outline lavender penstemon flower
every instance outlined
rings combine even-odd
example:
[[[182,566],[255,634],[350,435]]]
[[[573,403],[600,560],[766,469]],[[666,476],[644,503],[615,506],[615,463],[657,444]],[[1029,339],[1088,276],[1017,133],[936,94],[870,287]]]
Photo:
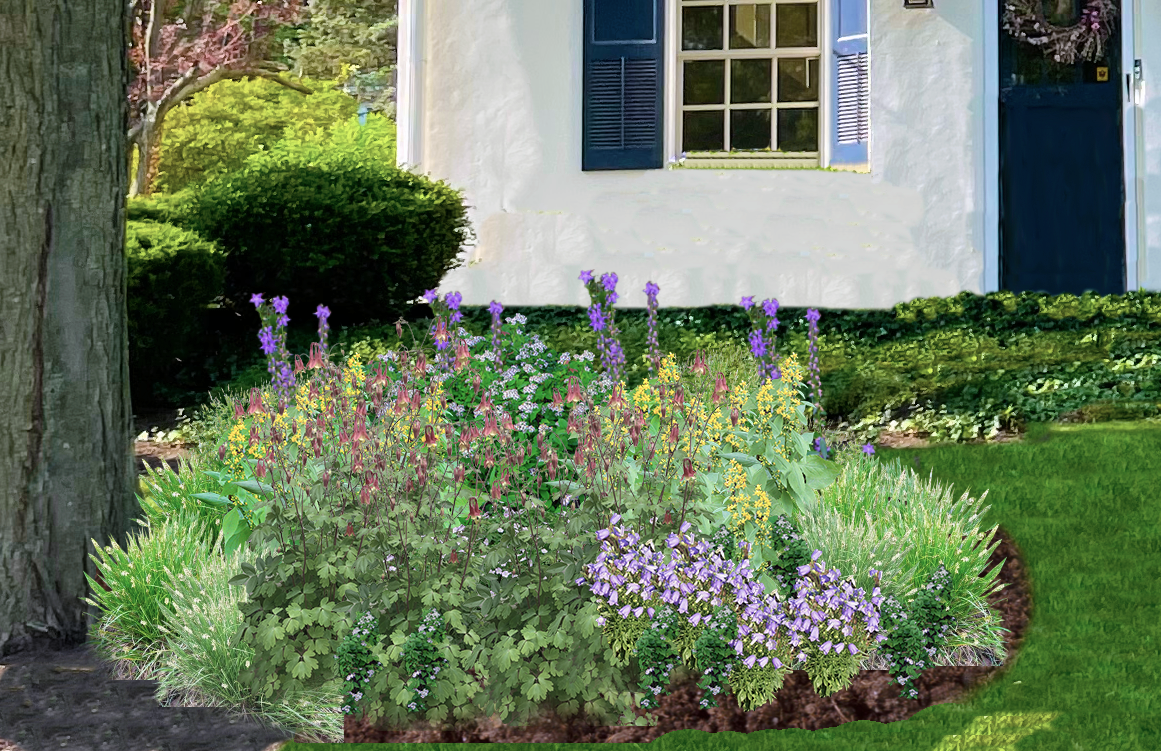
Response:
[[[809,353],[810,383],[814,399],[812,405],[813,409],[812,416],[815,425],[821,425],[825,415],[821,402],[822,401],[817,342],[818,334],[818,321],[821,315],[817,309],[808,309],[806,319],[809,324],[808,334],[809,344]]]
[[[617,281],[617,274],[608,273],[602,276],[600,287],[594,282],[591,270],[582,272],[579,279],[586,284],[593,303],[588,310],[592,329],[598,333],[598,342],[602,357],[602,369],[610,375],[615,383],[620,377],[620,368],[624,358],[617,336],[618,332],[614,324],[615,314],[612,307],[618,299],[615,289]]]
[[[646,284],[644,291],[647,296],[648,324],[648,336],[650,371],[653,375],[659,374],[661,358],[656,328],[658,304],[657,300],[658,286],[651,281]]]
[[[748,312],[755,330],[751,334],[749,338],[752,353],[758,360],[765,360],[763,371],[763,377],[767,380],[778,380],[780,376],[777,366],[778,359],[775,347],[776,337],[772,337],[769,349],[762,334],[762,324],[764,320],[767,333],[777,331],[778,323],[776,316],[778,305],[776,300],[768,299],[762,302],[761,310],[754,308],[753,296],[742,297],[741,305]]]

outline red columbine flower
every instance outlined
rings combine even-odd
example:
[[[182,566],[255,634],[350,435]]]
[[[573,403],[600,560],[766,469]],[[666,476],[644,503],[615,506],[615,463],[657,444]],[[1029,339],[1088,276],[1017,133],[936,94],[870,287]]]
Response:
[[[426,360],[425,353],[421,352],[416,363],[415,372],[416,377],[421,377],[425,375],[426,367]]]
[[[346,535],[351,537],[354,533],[353,525],[349,522],[346,528]]]
[[[484,394],[479,405],[478,404],[477,410],[485,414],[490,414],[493,408],[493,405],[488,395]]]
[[[470,362],[470,354],[468,346],[462,343],[456,348],[455,370],[458,372]]]
[[[692,367],[693,372],[698,375],[704,375],[707,371],[706,365],[701,355],[701,349],[695,353],[694,363]]]
[[[570,379],[567,392],[566,401],[570,403],[581,401],[582,399],[579,386],[579,380],[575,377]]]
[[[679,436],[678,427],[676,422],[674,422],[671,427],[669,438],[669,442],[672,444],[676,444],[679,440]]]
[[[730,418],[732,426],[736,427],[738,423],[740,417],[740,413],[737,407],[732,409]]]
[[[461,483],[465,476],[465,470],[462,465],[457,465],[453,473],[453,478],[456,483]]]
[[[424,431],[425,435],[424,440],[425,445],[431,448],[435,446],[437,442],[436,438],[435,438],[433,429],[431,425],[426,425]]]
[[[729,388],[724,377],[719,373],[715,380],[715,385],[712,400],[715,405],[719,403],[723,394],[728,393]]]
[[[626,403],[621,394],[621,388],[619,384],[615,389],[612,397],[609,402],[610,408],[618,409],[626,404]]]
[[[497,427],[495,418],[491,416],[487,417],[485,427],[482,433],[483,436],[499,436],[499,431]]]
[[[476,497],[473,496],[469,501],[469,518],[479,518],[483,513],[480,511]]]
[[[261,479],[265,478],[267,471],[264,460],[259,460],[255,471],[258,478]]]
[[[323,367],[322,346],[320,342],[316,342],[311,344],[309,357],[307,365],[307,369],[313,369]]]
[[[672,519],[670,511],[667,509],[664,516],[663,523],[667,525],[672,524]]]
[[[296,376],[301,373],[305,370],[302,360],[300,355],[295,355],[295,361],[294,372]]]
[[[554,389],[553,394],[553,407],[557,409],[561,408],[563,405],[563,401],[559,393],[559,391]]]
[[[225,456],[227,452],[227,448],[226,444],[220,444],[218,452],[219,458],[221,461],[225,461]]]
[[[250,394],[250,405],[248,413],[252,415],[256,413],[265,413],[266,411],[263,405],[261,393],[260,389],[256,388],[252,388]]]
[[[689,458],[683,458],[683,472],[682,479],[686,481],[695,479],[696,477],[692,462]]]
[[[450,555],[449,559],[450,563],[454,564],[458,562],[458,556],[456,551],[453,551]]]
[[[406,390],[401,388],[394,406],[394,413],[396,416],[400,415],[407,406],[409,401]]]

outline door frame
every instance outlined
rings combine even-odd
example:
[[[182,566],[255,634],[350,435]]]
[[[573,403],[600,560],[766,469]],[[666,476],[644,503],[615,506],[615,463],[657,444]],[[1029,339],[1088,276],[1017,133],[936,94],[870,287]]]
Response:
[[[1000,0],[986,0],[983,4],[983,76],[984,132],[983,136],[984,260],[982,287],[984,293],[999,291],[1000,212],[999,201],[999,69]],[[1120,29],[1121,38],[1122,80],[1117,83],[1121,90],[1123,159],[1126,291],[1139,290],[1138,264],[1142,217],[1140,213],[1140,185],[1137,178],[1137,154],[1142,152],[1137,125],[1140,102],[1139,82],[1133,79],[1133,61],[1137,58],[1135,41],[1139,0],[1121,0],[1122,9]]]

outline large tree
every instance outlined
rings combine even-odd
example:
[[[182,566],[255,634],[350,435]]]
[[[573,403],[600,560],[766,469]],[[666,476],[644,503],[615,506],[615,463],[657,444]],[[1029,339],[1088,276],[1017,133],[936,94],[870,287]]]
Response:
[[[48,641],[72,645],[85,640],[92,613],[81,599],[90,595],[84,573],[94,576],[93,545],[124,544],[138,510],[133,467],[126,313],[125,211],[127,99],[126,7],[124,0],[0,0],[0,637],[0,656]]]
[[[128,195],[149,194],[165,116],[178,103],[222,80],[262,77],[309,95],[312,90],[281,74],[288,66],[270,59],[277,30],[301,20],[301,0],[235,0],[228,5],[220,0],[179,0],[141,0],[129,0],[131,36],[129,54],[134,78],[129,88],[130,123],[128,131],[129,149],[136,149],[137,166]]]
[[[379,112],[394,120],[395,91],[392,75],[397,64],[398,0],[308,0],[304,22],[292,27],[285,27],[275,35],[282,40],[284,56],[276,58],[293,67],[293,73],[314,78],[330,80],[340,76],[346,77],[345,65],[355,71],[346,82],[347,90],[372,111]]]

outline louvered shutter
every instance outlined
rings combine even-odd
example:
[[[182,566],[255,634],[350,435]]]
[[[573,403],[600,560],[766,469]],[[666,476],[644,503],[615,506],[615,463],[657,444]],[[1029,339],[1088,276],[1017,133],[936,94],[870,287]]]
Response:
[[[869,120],[868,10],[868,0],[833,0],[833,38],[832,109],[834,120],[831,165],[865,164],[868,160]]]
[[[582,170],[633,169],[658,169],[663,167],[663,0],[584,0],[584,26],[583,125]]]

